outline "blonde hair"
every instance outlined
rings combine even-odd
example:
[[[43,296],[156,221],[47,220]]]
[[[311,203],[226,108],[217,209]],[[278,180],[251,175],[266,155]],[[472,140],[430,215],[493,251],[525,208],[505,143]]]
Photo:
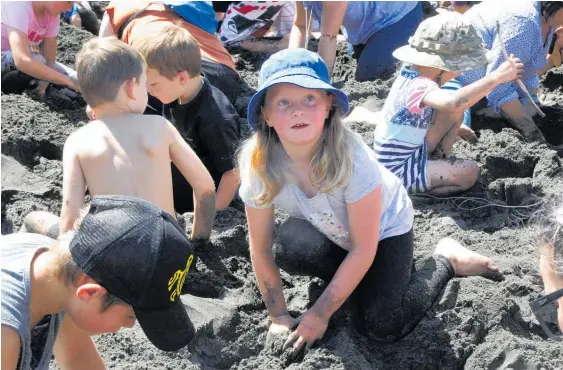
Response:
[[[267,125],[261,116],[255,133],[243,143],[238,155],[238,162],[240,170],[242,183],[246,182],[252,191],[255,204],[259,206],[266,206],[271,204],[291,175],[290,160],[275,130]],[[350,128],[343,124],[337,106],[333,104],[329,116],[326,120],[319,143],[311,160],[311,170],[309,176],[312,185],[325,194],[335,188],[344,186],[349,182],[353,169],[353,160],[356,146],[361,140]],[[260,180],[257,182],[251,181],[254,179]]]
[[[185,28],[172,24],[164,27],[157,33],[143,38],[135,43],[135,48],[142,54],[146,61],[149,68],[155,69],[163,76],[171,80],[180,72],[186,71],[191,78],[199,76],[201,69],[201,54],[199,45],[194,37]]]
[[[85,44],[79,53],[76,60],[77,74],[78,80],[82,94],[87,103],[92,107],[98,106],[101,103],[114,101],[122,84],[131,79],[135,78],[140,79],[145,67],[145,62],[141,54],[131,46],[120,41],[114,37],[107,38],[93,38]]]

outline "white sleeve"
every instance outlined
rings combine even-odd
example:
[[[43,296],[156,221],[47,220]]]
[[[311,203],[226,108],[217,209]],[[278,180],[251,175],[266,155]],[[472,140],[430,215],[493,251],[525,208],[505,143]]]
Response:
[[[371,149],[362,143],[356,147],[356,152],[354,156],[353,171],[352,175],[348,184],[344,190],[345,203],[354,203],[360,200],[382,184],[381,172],[377,163],[375,155]]]

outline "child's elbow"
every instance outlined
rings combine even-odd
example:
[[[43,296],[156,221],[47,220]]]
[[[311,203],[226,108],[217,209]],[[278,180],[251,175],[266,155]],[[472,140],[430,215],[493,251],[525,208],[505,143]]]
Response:
[[[204,180],[200,181],[196,187],[194,187],[194,194],[198,197],[203,197],[207,198],[213,196],[211,197],[216,197],[216,192],[215,185],[211,177],[209,175],[209,178]]]
[[[16,68],[17,69],[23,72],[27,70],[28,65],[30,64],[31,60],[27,55],[19,53],[14,53],[13,57],[13,61]]]

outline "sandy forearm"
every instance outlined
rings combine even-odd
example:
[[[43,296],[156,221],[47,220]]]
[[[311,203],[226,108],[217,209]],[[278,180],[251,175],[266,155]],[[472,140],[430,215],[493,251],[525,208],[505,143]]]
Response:
[[[258,284],[261,293],[267,309],[271,318],[275,318],[287,314],[287,310],[279,269],[276,265],[271,251],[257,252],[253,253],[251,248],[251,258]]]
[[[457,112],[461,112],[471,107],[493,90],[499,85],[495,74],[493,73],[481,79],[474,83],[464,87],[453,94],[452,100],[449,105],[450,111]]]
[[[209,239],[213,225],[216,210],[215,206],[216,200],[216,195],[214,191],[200,193],[199,195],[194,193],[194,219],[191,237],[192,240],[197,239],[202,239],[206,240]]]

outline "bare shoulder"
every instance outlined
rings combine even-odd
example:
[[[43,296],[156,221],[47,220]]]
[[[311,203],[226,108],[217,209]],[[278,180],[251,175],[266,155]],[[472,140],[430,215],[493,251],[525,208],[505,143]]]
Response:
[[[10,345],[12,344],[16,344],[19,348],[20,342],[20,337],[18,333],[14,328],[7,325],[2,324],[1,327],[1,335],[2,347],[6,344]]]
[[[168,121],[165,117],[158,115],[142,115],[139,119],[143,121],[143,123],[150,125],[151,125],[156,128],[164,129],[168,123]]]
[[[92,138],[92,135],[95,135],[95,133],[100,131],[100,127],[104,124],[100,121],[96,120],[95,121],[91,121],[85,125],[79,128],[70,135],[69,136],[66,141],[68,143],[75,143],[79,144],[79,143]]]
[[[164,117],[153,115],[147,115],[143,117],[144,121],[144,126],[152,127],[154,134],[160,133],[162,136],[160,137],[165,137],[172,138],[171,133],[175,132],[176,128],[172,125],[173,124]]]
[[[6,325],[1,326],[2,361],[1,361],[3,369],[15,369],[19,358],[21,343],[20,337],[17,331],[13,328]]]

